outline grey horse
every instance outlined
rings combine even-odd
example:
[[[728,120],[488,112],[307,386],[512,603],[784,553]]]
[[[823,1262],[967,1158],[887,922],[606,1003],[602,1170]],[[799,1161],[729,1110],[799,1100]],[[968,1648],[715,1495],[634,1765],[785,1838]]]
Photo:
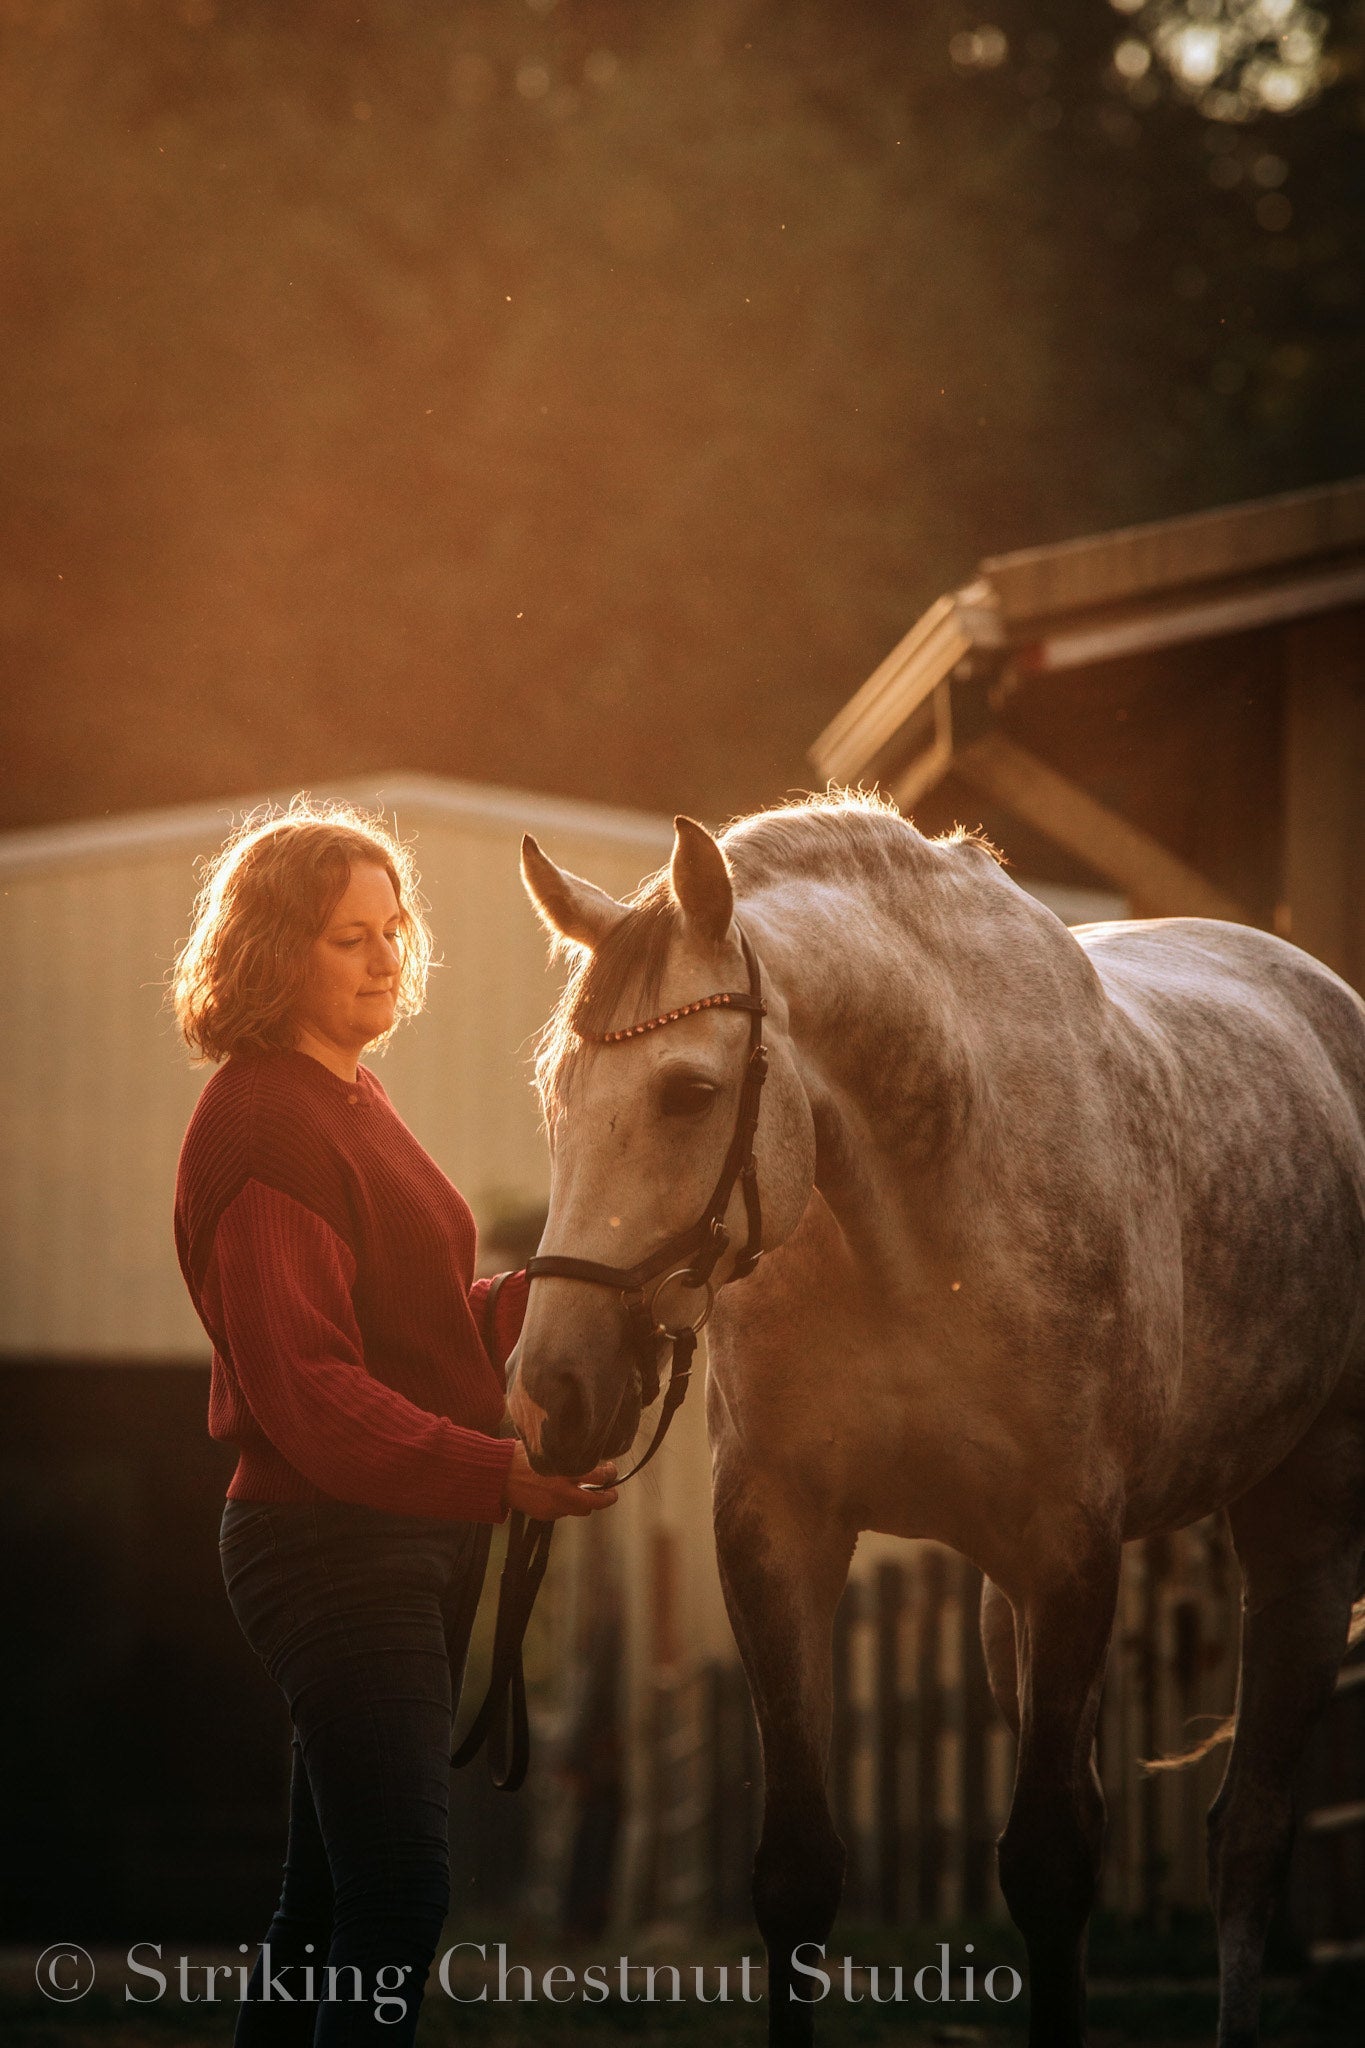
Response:
[[[762,963],[770,1067],[755,1146],[766,1249],[755,1273],[717,1295],[706,1392],[719,1571],[759,1720],[766,1790],[753,1902],[768,1952],[772,2038],[808,2042],[814,2022],[791,1953],[830,1933],[845,1860],[827,1805],[832,1620],[859,1530],[940,1540],[975,1561],[987,1578],[981,1626],[994,1697],[1018,1737],[1016,1786],[999,1849],[1000,1885],[1029,1952],[1031,2048],[1073,2048],[1084,2040],[1084,1936],[1097,1885],[1104,1819],[1092,1746],[1124,1543],[1226,1509],[1244,1577],[1244,1623],[1235,1740],[1209,1823],[1210,1873],[1222,1961],[1221,2048],[1256,2041],[1263,1939],[1291,1838],[1291,1775],[1343,1659],[1365,1542],[1365,1005],[1303,951],[1255,929],[1189,918],[1068,928],[1009,878],[991,849],[966,834],[931,841],[876,798],[836,796],[751,816],[716,838],[680,818],[671,865],[624,905],[524,846],[527,889],[577,963],[543,1045],[540,1076],[554,1169],[544,1250],[627,1267],[688,1226],[706,1201],[733,1126],[748,1020],[717,1005],[615,1044],[583,1037],[744,984],[738,924]],[[543,1468],[576,1474],[631,1443],[639,1421],[640,1377],[620,1297],[558,1276],[536,1280],[514,1364],[511,1415]]]

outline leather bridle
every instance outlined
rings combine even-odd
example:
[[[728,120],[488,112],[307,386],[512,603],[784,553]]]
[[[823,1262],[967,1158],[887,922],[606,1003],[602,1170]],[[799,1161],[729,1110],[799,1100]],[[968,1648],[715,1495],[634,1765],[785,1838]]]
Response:
[[[672,1347],[668,1390],[653,1438],[643,1457],[616,1484],[642,1470],[656,1452],[686,1392],[698,1334],[710,1316],[716,1294],[712,1275],[731,1244],[724,1221],[737,1185],[743,1190],[748,1236],[726,1279],[741,1279],[753,1271],[761,1255],[762,1217],[754,1148],[768,1057],[763,1038],[764,1003],[759,965],[748,937],[735,923],[750,984],[745,992],[725,990],[616,1031],[578,1033],[588,1044],[615,1045],[630,1041],[715,1007],[740,1010],[749,1014],[748,1051],[731,1140],[712,1195],[695,1224],[671,1237],[649,1257],[627,1268],[555,1254],[533,1256],[527,1263],[527,1276],[567,1278],[612,1289],[622,1296],[639,1374],[641,1407],[647,1408],[658,1395],[657,1339],[664,1338]],[[705,1290],[705,1304],[693,1321],[676,1324],[660,1311],[659,1300],[674,1281],[689,1290]]]
[[[722,991],[621,1029],[600,1033],[577,1031],[587,1044],[621,1044],[713,1008],[739,1009],[749,1014],[748,1050],[731,1141],[713,1191],[699,1219],[633,1267],[617,1267],[557,1254],[536,1255],[527,1262],[527,1276],[578,1280],[618,1291],[625,1305],[639,1379],[642,1411],[659,1394],[658,1339],[665,1339],[671,1348],[668,1388],[654,1434],[644,1456],[614,1484],[637,1474],[653,1458],[686,1394],[698,1337],[715,1303],[714,1272],[731,1244],[725,1218],[737,1185],[743,1190],[748,1237],[726,1280],[743,1278],[753,1271],[761,1255],[762,1219],[754,1147],[768,1058],[761,1025],[765,1012],[759,965],[750,941],[735,921],[749,981],[747,992]],[[523,1783],[529,1760],[529,1726],[522,1658],[523,1638],[548,1559],[553,1522],[532,1520],[513,1510],[499,1597],[491,1675],[485,1700],[450,1761],[460,1767],[486,1744],[495,1787],[511,1791]],[[674,1281],[706,1295],[701,1312],[691,1322],[673,1323],[659,1307],[660,1298]],[[485,1304],[486,1342],[491,1352],[496,1283]],[[485,1527],[481,1541],[486,1563],[489,1530]]]

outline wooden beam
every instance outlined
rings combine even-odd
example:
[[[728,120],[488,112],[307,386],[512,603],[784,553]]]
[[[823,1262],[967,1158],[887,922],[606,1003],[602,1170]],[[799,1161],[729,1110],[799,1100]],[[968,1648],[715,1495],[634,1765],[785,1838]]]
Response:
[[[1024,748],[997,732],[988,733],[954,755],[953,768],[980,790],[1114,882],[1142,914],[1199,916],[1243,923],[1252,922],[1241,905],[1146,834]]]
[[[808,752],[821,777],[838,782],[856,783],[963,658],[993,629],[990,619],[970,602],[980,594],[974,589],[946,595],[929,608],[819,736]]]
[[[936,686],[930,700],[933,713],[933,737],[930,744],[913,757],[893,783],[893,796],[902,810],[908,812],[946,775],[953,762],[953,735],[951,685],[946,679]]]
[[[1328,574],[1265,585],[1245,582],[1230,590],[1207,592],[1201,600],[1175,606],[1149,601],[1141,610],[1055,631],[1015,655],[1019,667],[1028,674],[1096,664],[1342,609],[1365,601],[1365,561]]]
[[[1365,862],[1360,843],[1365,821],[1365,622],[1359,612],[1304,622],[1286,632],[1284,909],[1278,922],[1285,935],[1323,961],[1359,989],[1365,989]]]

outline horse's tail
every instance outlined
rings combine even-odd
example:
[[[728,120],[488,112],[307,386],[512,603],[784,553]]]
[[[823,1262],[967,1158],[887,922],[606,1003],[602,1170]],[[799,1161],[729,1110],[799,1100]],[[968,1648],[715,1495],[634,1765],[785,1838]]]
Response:
[[[1189,1748],[1177,1754],[1139,1759],[1139,1767],[1145,1774],[1182,1770],[1200,1761],[1217,1748],[1232,1741],[1236,1727],[1236,1713],[1222,1719],[1209,1734]]]
[[[1236,1727],[1236,1713],[1221,1721],[1208,1735],[1185,1751],[1174,1755],[1140,1760],[1140,1769],[1149,1774],[1183,1769],[1200,1761],[1218,1747],[1232,1741]],[[1347,1653],[1365,1638],[1365,1594],[1353,1604],[1346,1645]]]

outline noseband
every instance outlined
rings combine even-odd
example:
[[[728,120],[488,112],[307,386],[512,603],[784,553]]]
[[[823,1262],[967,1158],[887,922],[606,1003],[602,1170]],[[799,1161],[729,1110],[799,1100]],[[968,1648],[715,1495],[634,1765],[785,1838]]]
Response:
[[[753,1271],[761,1255],[762,1217],[754,1150],[762,1089],[769,1063],[761,1025],[765,1012],[759,964],[746,934],[736,925],[748,977],[748,990],[716,993],[622,1029],[598,1033],[578,1031],[585,1042],[606,1046],[628,1042],[710,1009],[741,1009],[749,1014],[748,1052],[730,1144],[710,1199],[695,1224],[671,1237],[648,1258],[631,1267],[617,1267],[555,1254],[534,1256],[526,1263],[528,1276],[575,1279],[614,1290],[623,1299],[640,1378],[641,1406],[649,1407],[660,1391],[655,1340],[665,1338],[673,1348],[668,1390],[654,1436],[643,1457],[622,1478],[633,1476],[653,1457],[685,1395],[698,1334],[710,1316],[716,1294],[712,1275],[731,1244],[724,1220],[737,1185],[743,1189],[748,1238],[728,1277],[739,1280]],[[659,1308],[660,1300],[675,1281],[685,1290],[704,1290],[705,1302],[693,1321],[674,1322]]]
[[[743,1192],[749,1234],[728,1278],[743,1278],[753,1271],[761,1256],[762,1216],[753,1147],[768,1060],[761,1029],[765,1011],[758,962],[746,934],[736,925],[748,976],[748,991],[713,994],[622,1029],[602,1033],[578,1032],[585,1042],[606,1046],[625,1043],[710,1009],[738,1009],[749,1013],[748,1051],[731,1141],[712,1194],[696,1224],[669,1239],[648,1258],[627,1269],[559,1255],[536,1255],[526,1262],[528,1276],[572,1279],[612,1289],[623,1298],[639,1376],[642,1408],[650,1406],[659,1393],[657,1339],[671,1345],[669,1383],[653,1438],[642,1458],[622,1478],[634,1477],[654,1456],[685,1396],[698,1337],[715,1303],[714,1271],[731,1243],[724,1221],[737,1184]],[[547,1563],[553,1522],[530,1521],[513,1510],[498,1605],[492,1668],[487,1694],[469,1730],[450,1760],[463,1766],[487,1743],[495,1787],[514,1791],[524,1779],[529,1759],[529,1730],[521,1644]],[[705,1291],[705,1301],[694,1321],[673,1322],[659,1304],[675,1281],[684,1289]],[[491,1351],[491,1294],[488,1339]],[[482,1537],[486,1560],[488,1531]]]

